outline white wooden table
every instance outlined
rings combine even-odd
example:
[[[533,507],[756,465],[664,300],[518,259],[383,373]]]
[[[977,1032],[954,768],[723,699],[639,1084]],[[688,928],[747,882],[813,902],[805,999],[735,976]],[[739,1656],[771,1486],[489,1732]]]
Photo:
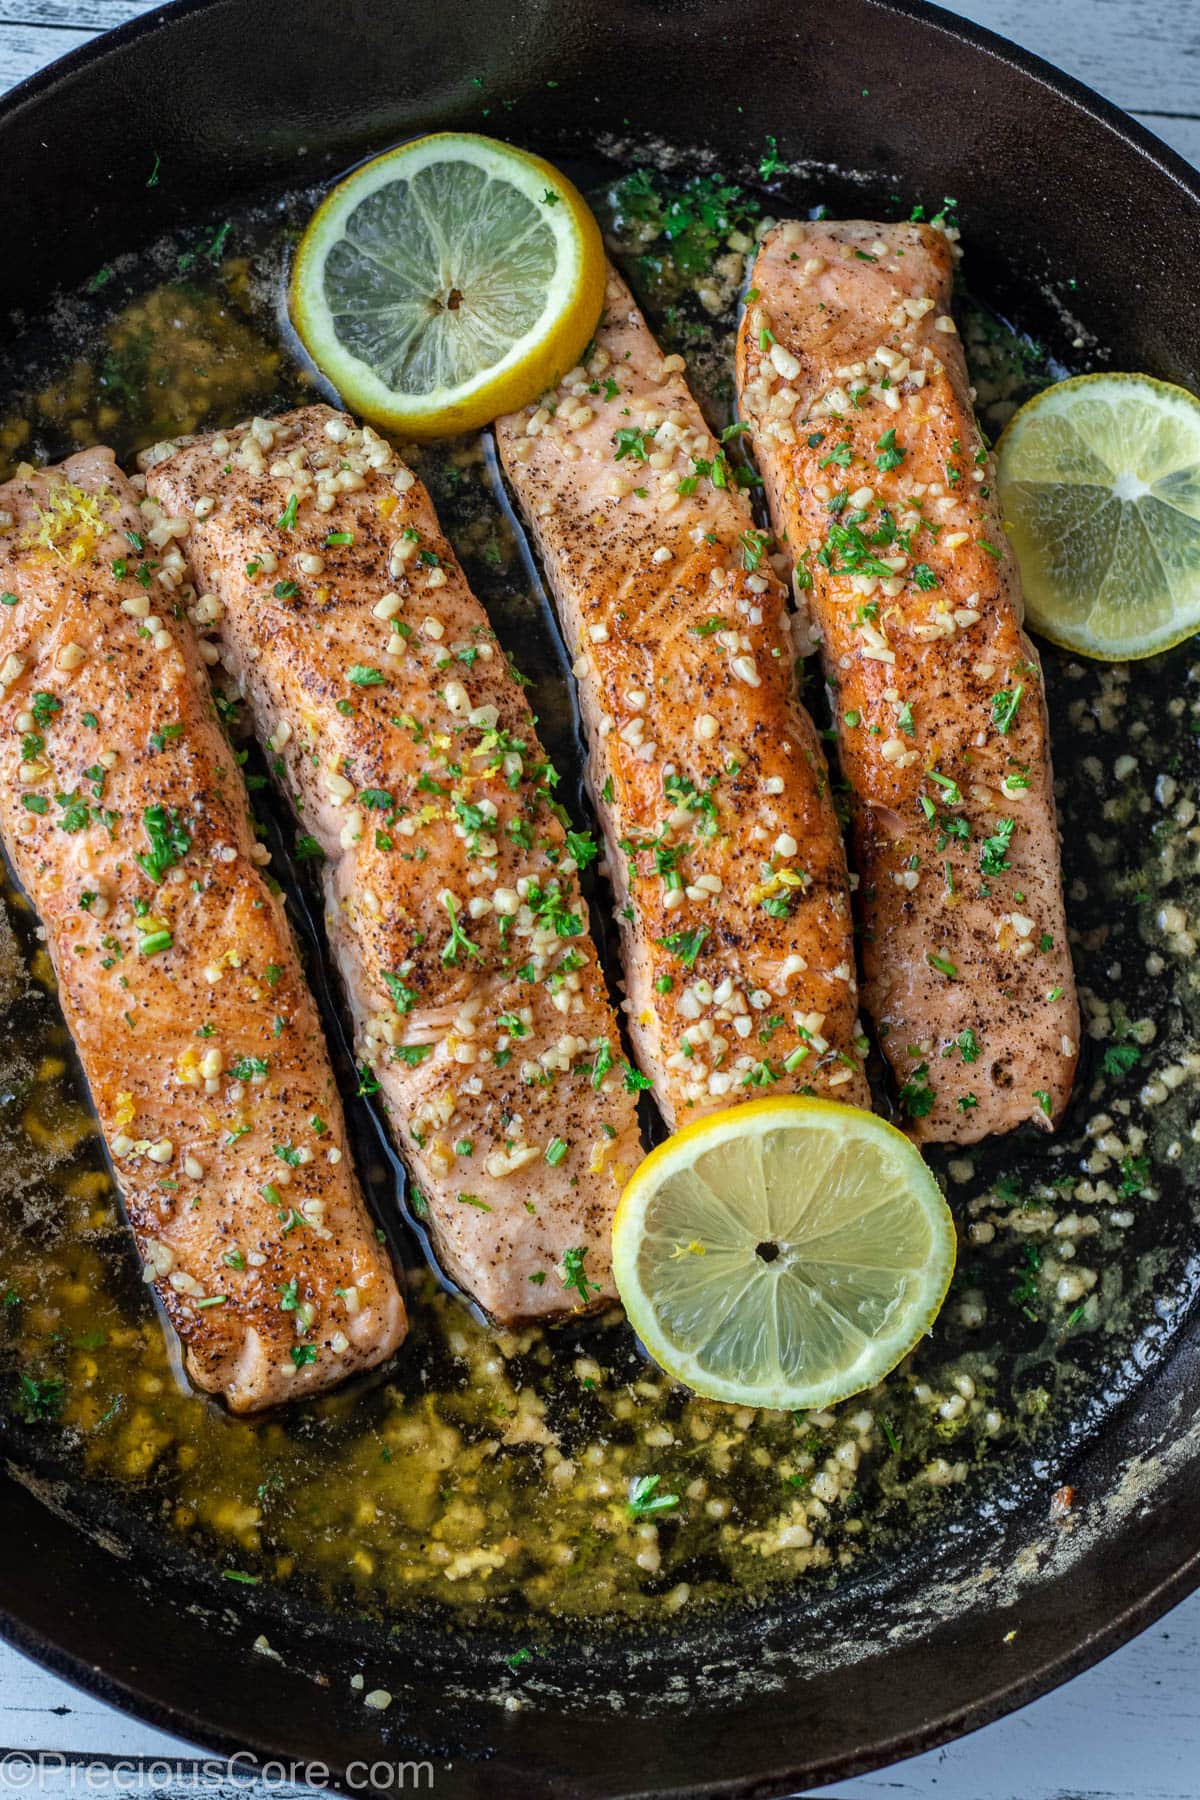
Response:
[[[832,1800],[1079,1800],[1200,1800],[1200,1593],[1102,1665],[1020,1712],[946,1748],[821,1792]],[[948,0],[949,8],[998,31],[1059,65],[1123,106],[1200,166],[1200,0]],[[121,1758],[164,1759],[186,1766],[196,1750],[92,1701],[0,1644],[0,1795],[21,1790],[58,1794],[99,1791],[105,1786],[103,1769],[44,1772],[33,1782],[20,1753],[56,1751],[104,1765]],[[0,91],[105,29],[145,11],[146,0],[0,0]],[[159,1791],[171,1785],[161,1765],[145,1781]]]

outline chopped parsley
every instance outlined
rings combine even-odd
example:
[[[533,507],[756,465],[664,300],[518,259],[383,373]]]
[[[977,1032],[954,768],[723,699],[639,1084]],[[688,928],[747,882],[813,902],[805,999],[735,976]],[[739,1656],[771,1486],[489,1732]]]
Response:
[[[591,1073],[591,1085],[596,1091],[600,1088],[605,1076],[613,1068],[613,1059],[609,1045],[607,1041],[601,1044],[596,1054]]]
[[[452,896],[448,894],[443,894],[443,903],[450,919],[450,935],[441,953],[441,960],[444,966],[457,965],[460,950],[465,951],[468,957],[482,961],[482,953],[478,946],[469,939],[459,924],[457,904]]]
[[[176,809],[155,804],[144,809],[142,821],[143,830],[150,845],[150,851],[135,853],[135,861],[156,885],[160,884],[169,870],[177,866],[187,854],[192,842],[189,831],[180,819]]]
[[[899,1089],[898,1099],[901,1109],[911,1118],[915,1119],[927,1116],[934,1106],[934,1091],[928,1080],[928,1064],[922,1060],[913,1070],[908,1079]]]
[[[590,1280],[585,1269],[586,1247],[569,1248],[564,1251],[561,1278],[564,1288],[578,1293],[582,1301],[586,1303],[592,1293],[600,1292],[600,1285]]]
[[[1009,868],[1008,854],[1015,825],[1014,819],[1000,819],[995,832],[984,840],[980,848],[980,871],[986,876],[998,876]]]
[[[707,928],[702,926],[690,931],[681,931],[669,934],[658,941],[660,945],[668,950],[686,967],[694,967],[699,953],[705,941],[710,934]]]
[[[1036,1319],[1037,1315],[1030,1303],[1038,1300],[1038,1286],[1037,1277],[1041,1267],[1041,1253],[1035,1244],[1026,1244],[1023,1254],[1023,1266],[1019,1273],[1017,1281],[1010,1294],[1010,1301],[1030,1319]]]
[[[404,1015],[412,1011],[418,999],[417,992],[405,984],[399,975],[384,970],[383,979],[398,1014]]]
[[[631,456],[636,460],[645,463],[649,461],[648,441],[653,439],[655,432],[653,428],[643,429],[630,427],[618,429],[614,434],[613,439],[615,445],[614,460],[621,460]]]
[[[569,830],[566,835],[568,853],[575,861],[579,869],[585,869],[597,859],[599,852],[598,846],[590,833]]]
[[[771,134],[766,134],[765,140],[768,148],[760,160],[758,170],[760,179],[767,181],[781,168],[785,166],[778,153],[777,138]]]
[[[1025,685],[1021,683],[1010,690],[1000,690],[991,696],[991,713],[993,725],[1002,734],[1007,735],[1015,721]]]
[[[268,1072],[268,1059],[252,1056],[245,1056],[234,1062],[229,1072],[234,1081],[247,1082],[256,1077],[265,1077]]]
[[[896,445],[896,429],[892,428],[885,432],[877,442],[876,465],[880,472],[888,472],[900,466],[907,454],[904,448]]]
[[[627,1503],[628,1513],[635,1518],[649,1517],[670,1510],[679,1505],[679,1496],[658,1491],[661,1477],[657,1474],[636,1477],[630,1482]]]
[[[945,804],[952,807],[962,805],[961,791],[956,780],[946,776],[936,770],[929,770],[926,777],[940,787],[943,793]]]
[[[1141,1059],[1141,1051],[1138,1046],[1131,1044],[1111,1044],[1105,1048],[1102,1060],[1102,1069],[1105,1074],[1116,1079],[1126,1076],[1138,1065]]]
[[[32,1423],[57,1420],[61,1415],[65,1405],[66,1393],[64,1382],[60,1379],[38,1380],[22,1372],[18,1378],[17,1413],[25,1423]]]
[[[742,566],[749,573],[754,573],[759,569],[770,541],[770,534],[762,530],[748,529],[739,534],[738,542],[740,547]]]
[[[670,261],[684,278],[706,273],[723,250],[731,232],[744,231],[751,235],[762,210],[760,202],[740,187],[714,174],[697,175],[670,187],[665,179],[645,167],[636,169],[613,186],[609,196],[617,219],[636,220],[664,240],[666,247],[649,257],[652,267]]]
[[[819,552],[817,560],[831,574],[852,573],[877,576],[881,579],[890,579],[894,572],[888,565],[872,554],[868,541],[857,524],[850,522],[842,523],[835,519],[828,528],[825,544]],[[832,499],[829,504],[832,511],[835,503]],[[844,505],[845,495],[842,491],[841,500]]]

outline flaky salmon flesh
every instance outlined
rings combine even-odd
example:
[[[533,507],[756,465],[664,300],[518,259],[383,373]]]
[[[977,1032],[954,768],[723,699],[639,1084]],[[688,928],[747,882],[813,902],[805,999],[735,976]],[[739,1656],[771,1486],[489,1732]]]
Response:
[[[602,320],[581,364],[544,400],[497,422],[496,436],[505,471],[538,546],[571,654],[588,741],[590,785],[604,832],[621,938],[630,1038],[670,1124],[765,1093],[811,1092],[866,1105],[846,863],[820,742],[796,695],[787,596],[725,450],[715,441],[685,383],[683,357],[663,355],[623,281],[610,270]]]
[[[992,465],[973,414],[963,351],[951,314],[952,252],[946,236],[927,225],[789,221],[769,231],[758,253],[738,342],[737,373],[741,408],[766,485],[776,536],[794,565],[797,597],[807,605],[833,699],[841,764],[850,784],[863,937],[864,999],[898,1083],[900,1104],[917,1139],[970,1142],[1030,1120],[1049,1128],[1068,1102],[1078,1053],[1079,1013],[1064,911],[1046,707],[1037,652],[1023,632],[1019,577],[1002,528]]]
[[[438,523],[426,491],[383,439],[323,405],[179,445],[159,445],[144,461],[161,528],[180,544],[194,574],[193,618],[217,645],[300,821],[302,849],[321,859],[330,945],[348,994],[359,1057],[414,1179],[414,1203],[446,1272],[502,1323],[551,1318],[611,1299],[610,1224],[620,1190],[641,1157],[634,1074],[626,1067],[577,876],[596,848],[568,827],[526,698]]]
[[[241,1413],[322,1389],[388,1356],[405,1335],[405,1304],[354,1177],[330,1062],[281,902],[266,883],[243,782],[218,721],[191,626],[175,616],[182,564],[106,450],[92,449],[42,472],[21,471],[0,493],[0,833],[16,874],[43,924],[64,1013],[83,1066],[146,1272],[184,1346],[192,1379]]]

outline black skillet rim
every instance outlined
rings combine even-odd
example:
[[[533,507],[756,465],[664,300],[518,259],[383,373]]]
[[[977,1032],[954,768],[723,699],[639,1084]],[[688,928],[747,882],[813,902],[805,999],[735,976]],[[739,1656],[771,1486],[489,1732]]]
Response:
[[[1024,1706],[1101,1661],[1150,1625],[1200,1586],[1200,1541],[1199,1537],[1168,1575],[1148,1579],[1143,1592],[1098,1628],[1084,1630],[1016,1678],[926,1724],[790,1773],[776,1769],[758,1778],[712,1786],[670,1787],[671,1800],[705,1796],[782,1795],[879,1769],[968,1734]],[[878,12],[903,16],[1011,69],[1036,89],[1047,89],[1102,127],[1139,161],[1159,168],[1200,210],[1200,175],[1183,157],[1127,113],[1081,81],[987,28],[922,0],[866,0]],[[78,1688],[165,1732],[225,1756],[247,1748],[270,1760],[281,1753],[265,1737],[233,1736],[213,1727],[184,1706],[159,1699],[112,1675],[13,1613],[0,1600],[0,1638]],[[177,19],[213,9],[219,0],[170,0],[64,54],[0,96],[0,120],[25,109],[65,78],[74,78],[128,44],[168,27]],[[366,1789],[346,1786],[344,1770],[332,1769],[331,1785],[355,1793]],[[668,1789],[638,1790],[647,1799],[667,1800]]]

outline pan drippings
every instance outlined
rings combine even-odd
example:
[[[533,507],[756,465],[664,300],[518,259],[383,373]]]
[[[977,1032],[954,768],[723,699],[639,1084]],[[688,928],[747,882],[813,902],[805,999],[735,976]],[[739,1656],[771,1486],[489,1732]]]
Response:
[[[234,1590],[272,1581],[378,1616],[417,1606],[461,1616],[643,1618],[813,1579],[891,1552],[921,1518],[980,1503],[1073,1426],[1094,1430],[1127,1389],[1138,1357],[1156,1357],[1191,1296],[1198,998],[1194,979],[1200,666],[1187,646],[1141,667],[1086,665],[1045,650],[1071,942],[1084,1005],[1085,1051],[1073,1105],[1057,1138],[1021,1132],[965,1153],[930,1152],[961,1226],[959,1273],[933,1335],[879,1388],[825,1415],[752,1414],[689,1397],[649,1366],[619,1319],[551,1331],[491,1332],[430,1278],[399,1201],[403,1178],[357,1085],[323,964],[318,905],[277,819],[254,751],[244,765],[314,984],[327,1014],[363,1178],[410,1274],[411,1334],[392,1372],[260,1421],[235,1420],[184,1385],[135,1264],[31,912],[12,889],[0,949],[0,1248],[0,1412],[10,1451],[72,1478],[77,1511],[108,1509],[117,1491],[132,1522],[183,1538]],[[283,409],[320,391],[277,323],[278,291],[293,232],[313,199],[301,193],[104,266],[0,358],[0,473],[105,440],[125,459],[156,438]],[[579,741],[564,654],[485,437],[402,453],[420,470],[471,584],[524,677],[572,819],[586,824]],[[757,225],[778,199],[744,196],[719,243],[663,235],[662,184],[598,169],[582,172],[607,213],[612,246],[664,344],[681,352],[714,427],[729,423],[734,298]],[[967,305],[963,325],[984,424],[993,432],[1050,368],[1040,351],[982,307]],[[630,1506],[631,1484],[651,1476],[671,1506]],[[807,700],[823,726],[829,718],[811,674]],[[821,196],[795,193],[790,207],[815,207]],[[602,888],[589,892],[602,938]]]

